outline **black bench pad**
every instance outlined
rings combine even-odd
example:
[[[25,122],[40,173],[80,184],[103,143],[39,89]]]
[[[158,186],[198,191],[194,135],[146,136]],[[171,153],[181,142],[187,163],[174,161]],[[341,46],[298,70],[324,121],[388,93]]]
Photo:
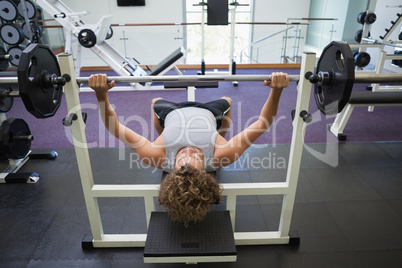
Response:
[[[150,76],[154,75],[154,76],[159,74],[166,69],[171,65],[184,56],[184,52],[182,47],[181,47],[177,49],[166,58],[151,69],[147,74]]]
[[[198,81],[194,82],[164,82],[164,87],[167,88],[188,88],[189,86],[193,86],[197,88],[217,88],[219,87],[219,83],[216,81]]]

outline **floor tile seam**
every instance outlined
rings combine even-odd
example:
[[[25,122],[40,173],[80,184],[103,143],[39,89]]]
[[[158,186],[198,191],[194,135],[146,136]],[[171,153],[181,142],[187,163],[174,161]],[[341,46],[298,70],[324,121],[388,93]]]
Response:
[[[117,255],[124,254],[128,254],[125,252],[115,252],[117,253],[113,255],[111,260],[112,262],[120,260],[129,260],[133,261],[134,258],[136,262],[137,261],[143,261],[143,254],[144,248],[138,248],[140,249],[139,251],[141,252],[135,252],[132,254],[141,254],[141,255],[137,257],[135,256],[119,256]]]
[[[302,172],[305,177],[307,182],[310,186],[310,188],[311,186],[313,190],[314,188],[314,193],[318,195],[319,199],[323,201],[319,201],[323,203],[324,197],[320,191],[320,190],[315,187],[313,183],[311,183],[310,179],[309,181],[309,177],[303,169],[301,169],[300,172]],[[296,193],[297,195],[297,190]],[[319,203],[318,201],[317,203]],[[300,177],[300,174],[299,175]]]
[[[378,188],[376,187],[374,187],[370,181],[370,180],[365,177],[363,173],[362,175],[362,169],[360,169],[356,171],[363,179],[368,186],[381,198],[381,200],[385,201],[390,200],[398,200],[402,199],[402,194],[400,198],[398,198],[384,197],[382,193],[376,189]],[[402,171],[402,167],[395,167],[395,169],[401,169]],[[379,179],[380,181],[380,178]]]
[[[397,215],[401,215],[400,212],[401,211],[399,211],[390,204],[390,202],[395,201],[401,201],[402,203],[402,195],[400,199],[385,199],[383,200],[392,211]],[[402,225],[402,216],[401,218],[401,227]]]
[[[349,203],[362,204],[367,205],[367,202],[379,203],[383,203],[384,204],[397,215],[400,215],[400,213],[391,206],[388,202],[389,201],[393,201],[398,200],[400,199],[392,199],[394,200],[386,199],[379,199],[375,200],[371,199],[361,199],[357,200],[326,200],[322,201],[322,202],[328,210],[330,210],[329,209],[328,205],[333,204],[338,204],[345,203],[345,204]]]
[[[373,166],[373,163],[365,164],[360,164],[350,163],[351,166],[356,167],[368,167],[366,166],[375,167],[386,167],[390,166],[391,167],[396,166],[400,166],[402,163],[401,161],[399,161],[396,159],[383,148],[380,146],[378,146],[382,144],[395,143],[401,143],[401,141],[376,141],[374,142],[359,142],[343,143],[347,146],[349,143],[351,146],[358,145],[368,144],[373,145],[371,144],[377,145],[377,148],[391,159],[393,160],[393,163],[387,164],[374,164]],[[341,151],[340,153],[339,151],[340,155],[342,155]]]
[[[338,159],[338,163],[336,166],[332,166],[328,164],[323,162],[319,162],[319,164],[315,166],[306,164],[303,164],[303,159],[300,168],[301,169],[327,169],[346,168],[353,168],[353,165],[346,160],[345,158],[340,155],[338,156],[341,157],[342,157],[343,161],[339,161]]]
[[[400,166],[402,165],[402,161],[401,161],[397,159],[391,154],[381,146],[378,146],[383,153],[384,151],[384,153],[395,161],[396,166]]]
[[[342,199],[336,198],[338,199],[333,198],[327,199],[323,198],[321,202],[326,203],[341,203],[358,202],[380,202],[387,201],[380,196],[378,197],[380,198],[354,198]]]
[[[360,251],[368,251],[368,250],[365,249],[361,249],[354,247],[352,242],[348,235],[346,233],[344,229],[343,227],[342,229],[342,224],[340,224],[335,216],[331,211],[331,209],[327,206],[330,204],[349,203],[351,202],[356,203],[360,203],[367,204],[367,201],[380,202],[384,202],[384,200],[355,200],[353,201],[346,201],[332,202],[334,201],[328,202],[324,202],[324,205],[334,221],[340,229],[344,235],[350,245],[352,250],[355,252]],[[384,249],[387,250],[402,250],[402,245],[401,243],[401,248],[397,249]],[[370,251],[380,251],[377,249],[371,249]],[[397,216],[399,214],[394,210],[392,211],[394,211]],[[393,208],[387,204],[387,207],[388,205],[391,210]],[[381,251],[383,250],[382,248]]]
[[[402,247],[398,248],[394,248],[380,249],[354,249],[353,251],[360,254],[361,253],[374,253],[383,252],[381,253],[388,252],[401,252],[402,254]]]
[[[387,206],[394,214],[397,220],[398,221],[399,221],[400,226],[402,226],[402,218],[400,212],[394,208],[395,207],[391,205],[388,201],[394,201],[392,200],[383,200],[384,202]],[[399,199],[393,199],[396,200],[401,200]],[[401,232],[402,232],[402,228],[401,227]],[[401,245],[402,247],[402,242]]]
[[[96,257],[92,258],[31,258],[27,260],[29,260],[28,267],[34,262],[46,262],[65,261],[112,261],[112,257]]]
[[[345,249],[327,250],[312,250],[308,249],[308,251],[303,249],[298,250],[298,255],[306,255],[304,256],[312,255],[316,255],[329,254],[339,256],[339,254],[351,253],[354,254],[356,253],[356,250],[351,247],[349,248],[351,249]],[[301,234],[300,236],[300,244],[304,243],[303,242],[303,238]],[[348,242],[349,244],[349,241]]]
[[[351,167],[356,168],[373,167],[381,168],[394,167],[400,167],[402,166],[402,162],[397,161],[392,157],[394,161],[393,163],[387,164],[386,163],[380,164],[366,163],[368,164],[356,164],[350,163]]]
[[[384,166],[384,168],[392,168],[396,170],[402,170],[402,163],[401,161],[401,165],[389,166]],[[363,178],[364,176],[361,171],[361,170],[365,170],[359,167],[357,170],[358,173],[362,175]],[[371,166],[374,168],[378,167],[380,166]],[[366,166],[363,167],[366,168]]]
[[[264,209],[260,203],[259,201],[258,206],[258,208],[261,213],[261,218],[262,218],[265,231],[269,230],[270,228],[269,223],[266,219],[266,217],[264,217],[263,209]],[[279,215],[278,225],[280,225],[281,217],[283,215]],[[276,227],[278,228],[275,228],[276,231],[279,231],[279,226]]]
[[[347,199],[339,200],[340,202],[345,201],[356,201],[360,200],[365,201],[372,201],[387,200],[382,197],[378,191],[376,191],[375,187],[374,187],[369,183],[366,180],[361,172],[358,171],[362,169],[359,169],[351,167],[351,171],[356,172],[356,173],[365,184],[379,197],[377,198],[372,198],[352,199]],[[336,201],[336,199],[332,200],[333,199],[326,199],[326,196],[322,196],[319,189],[317,189],[315,185],[309,181],[308,181],[312,187],[322,200],[323,202],[332,201]],[[306,177],[307,178],[308,178],[307,174],[302,170],[302,171]]]
[[[333,221],[342,233],[344,238],[345,238],[349,246],[350,251],[353,252],[356,250],[351,240],[347,234],[342,226],[337,220],[334,214],[333,214],[327,204],[331,202],[324,202],[324,204],[323,205],[332,219]],[[334,202],[337,203],[342,203],[340,202]]]
[[[53,215],[52,219],[49,223],[46,228],[44,226],[45,231],[42,237],[45,237],[50,232],[52,228],[51,227],[55,222],[57,223],[56,219],[65,208],[67,201],[64,201],[64,202],[63,206],[59,209],[57,209],[57,212]],[[37,245],[32,253],[32,256],[40,255],[40,250],[43,244],[47,242],[46,241],[42,239],[39,241],[38,241]]]
[[[0,264],[6,263],[9,262],[28,262],[33,258],[29,257],[23,257],[19,256],[13,257],[7,256],[7,258],[0,256]]]

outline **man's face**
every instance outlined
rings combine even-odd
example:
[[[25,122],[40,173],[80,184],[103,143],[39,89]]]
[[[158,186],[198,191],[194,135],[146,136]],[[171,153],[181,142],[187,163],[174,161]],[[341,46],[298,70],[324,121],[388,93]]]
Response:
[[[179,169],[180,167],[185,165],[187,164],[199,170],[202,170],[204,165],[204,158],[202,152],[199,148],[191,146],[187,146],[182,148],[178,151],[178,152],[176,156],[175,165],[175,169]]]

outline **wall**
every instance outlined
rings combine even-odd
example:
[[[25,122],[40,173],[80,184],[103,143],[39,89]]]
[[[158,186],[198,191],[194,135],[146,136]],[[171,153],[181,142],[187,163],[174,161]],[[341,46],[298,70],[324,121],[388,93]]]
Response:
[[[288,18],[304,18],[308,17],[310,6],[310,0],[283,0],[279,1],[273,0],[255,0],[255,3],[253,7],[254,13],[253,22],[287,22]],[[282,47],[282,33],[277,38],[273,37],[277,41],[272,41],[272,43],[268,43],[268,48],[264,49],[269,53],[262,53],[260,51],[258,56],[259,62],[272,62],[272,59],[279,59],[274,62],[281,62],[280,59],[283,52]],[[251,42],[285,29],[289,26],[285,25],[276,25],[262,26],[258,25],[252,27],[252,35]],[[293,47],[294,39],[288,39],[288,47]],[[300,51],[304,51],[304,46],[305,38],[301,41]],[[301,26],[302,34],[305,37],[305,32],[308,26]],[[297,28],[289,29],[289,35],[292,35],[292,32]],[[254,53],[258,53],[255,50]]]
[[[142,7],[117,7],[117,0],[97,0],[94,6],[94,1],[72,0],[64,0],[63,2],[74,11],[89,11],[92,13],[82,18],[86,24],[95,24],[104,15],[110,14],[113,15],[112,23],[126,24],[129,23],[171,23],[184,22],[183,7],[185,0],[176,0],[164,1],[146,0],[146,6]],[[118,50],[121,54],[131,58],[133,57],[143,64],[153,65],[159,62],[178,47],[183,45],[183,40],[177,37],[183,37],[183,27],[173,26],[147,27],[113,27],[114,35],[108,42]],[[255,0],[254,11],[255,9],[254,21],[267,22],[265,21],[285,22],[290,17],[307,17],[310,5],[310,0],[304,0],[300,1],[290,0],[277,1],[269,0]],[[83,48],[82,66],[91,66],[104,65],[106,64],[88,49]],[[284,26],[254,26],[253,41],[269,33],[285,28]],[[61,37],[60,29],[50,37],[60,43]],[[270,62],[271,57],[263,58],[262,57],[260,62]],[[280,60],[280,43],[279,45],[279,51],[276,52],[275,58]],[[45,13],[45,18],[52,17]],[[268,48],[268,55],[272,54]],[[124,37],[127,38],[126,42],[123,41]],[[302,46],[305,40],[306,39],[302,39]],[[56,32],[49,29],[49,32]],[[77,46],[76,42],[73,47]]]
[[[367,10],[369,3],[375,7],[373,11],[377,15],[377,19],[375,23],[371,25],[370,33],[373,39],[382,40],[378,37],[385,35],[385,28],[391,28],[391,20],[396,21],[397,18],[396,13],[402,13],[402,8],[391,8],[386,6],[400,6],[400,0],[386,0],[372,1],[362,0],[358,1],[352,0],[311,0],[310,17],[320,16],[329,17],[337,17],[338,19],[334,27],[336,31],[333,35],[331,40],[339,41],[345,41],[349,43],[356,43],[354,38],[357,31],[363,28],[362,24],[358,24],[356,18],[359,13]],[[331,41],[329,32],[331,30],[329,22],[313,22],[309,27],[307,35],[307,45],[319,50],[325,47],[325,45]],[[371,55],[371,61],[368,68],[373,68],[377,61],[379,53],[379,48],[370,48],[366,50]],[[402,69],[391,65],[391,61],[387,60],[384,65],[386,71],[402,73]],[[401,30],[402,24],[397,31],[396,29],[389,40],[398,40],[398,36]],[[395,48],[390,46],[385,46],[384,50],[389,54],[393,54]]]
[[[364,0],[356,1],[351,0],[349,2],[345,20],[343,27],[343,33],[342,38],[341,40],[349,43],[353,43],[355,42],[355,38],[356,32],[362,28],[362,25],[357,22],[357,15],[362,12],[367,10],[368,2],[368,0]]]
[[[75,12],[84,11],[90,11],[90,14],[81,19],[87,24],[96,24],[102,16],[111,14],[113,17],[112,24],[149,23],[170,23],[183,22],[183,0],[158,1],[150,0],[146,0],[146,6],[139,6],[121,7],[117,6],[117,0],[98,0],[94,1],[72,0],[63,0],[62,2]],[[177,27],[166,26],[154,27],[121,26],[119,27],[113,27],[114,33],[112,38],[107,42],[123,55],[137,60],[142,64],[147,64],[152,65],[158,63],[176,49],[182,45],[182,41],[178,42],[176,38],[178,37]],[[103,66],[107,65],[89,49],[83,47],[82,52],[82,66]],[[76,40],[73,45],[73,50],[78,45]],[[52,17],[48,14],[45,14],[45,18]],[[61,39],[54,34],[53,38]],[[57,34],[60,35],[60,30]]]
[[[305,42],[312,46],[322,48],[332,40],[342,40],[354,43],[355,32],[363,26],[356,23],[356,17],[359,12],[364,11],[368,0],[284,0],[280,1],[268,0],[255,0],[253,7],[254,13],[253,22],[286,22],[288,18],[315,17],[338,17],[337,21],[333,22],[327,21],[310,21],[308,34],[306,26],[301,26],[305,38],[301,40],[299,51],[310,50],[304,47]],[[72,0],[63,0],[65,4],[74,11],[88,11],[92,13],[82,18],[88,24],[95,24],[104,15],[110,14],[113,16],[112,23],[124,24],[131,23],[171,23],[184,22],[184,0],[174,0],[166,1],[146,0],[146,7],[117,7],[117,0],[100,0],[94,1]],[[131,58],[133,57],[143,64],[153,65],[159,62],[178,47],[183,45],[183,40],[177,37],[183,37],[183,27],[173,26],[147,27],[113,27],[114,35],[108,42],[118,50],[121,54]],[[379,38],[380,35],[384,35],[384,29],[390,27],[390,21],[396,19],[396,12],[402,13],[401,8],[386,8],[386,5],[400,5],[400,0],[380,0],[376,7],[377,21],[372,25],[371,34],[373,38]],[[260,53],[259,62],[272,62],[272,58],[279,60],[282,54],[281,40],[277,40],[278,44],[265,47],[266,54]],[[284,25],[272,25],[268,26],[252,26],[252,41],[284,29]],[[105,63],[101,60],[88,49],[83,48],[82,66],[105,66]],[[60,41],[61,31],[58,32],[50,37]],[[400,31],[396,31],[392,39],[396,40]],[[293,46],[294,40],[289,39],[288,47]],[[372,56],[374,62],[378,53],[373,51]],[[386,47],[387,52],[392,53],[394,48]],[[386,68],[395,69],[387,61]],[[50,18],[49,14],[45,14],[45,18]],[[332,26],[335,30],[331,36]]]
[[[338,19],[333,21],[312,21],[307,34],[307,44],[318,49],[322,49],[332,41],[339,41],[354,42],[354,38],[356,31],[360,29],[361,25],[357,23],[356,16],[362,11],[366,10],[367,4],[367,0],[363,0],[357,1],[353,0],[312,0],[310,12],[310,17],[327,18],[333,18]]]

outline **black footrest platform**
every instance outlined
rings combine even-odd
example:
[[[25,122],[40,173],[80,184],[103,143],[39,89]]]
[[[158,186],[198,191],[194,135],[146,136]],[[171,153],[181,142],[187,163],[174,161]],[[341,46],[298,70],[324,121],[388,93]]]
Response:
[[[236,261],[236,249],[229,211],[212,211],[207,214],[206,220],[195,224],[191,223],[187,228],[180,222],[172,222],[166,212],[152,212],[144,252],[144,262],[149,263],[187,263],[210,262],[231,262]]]

